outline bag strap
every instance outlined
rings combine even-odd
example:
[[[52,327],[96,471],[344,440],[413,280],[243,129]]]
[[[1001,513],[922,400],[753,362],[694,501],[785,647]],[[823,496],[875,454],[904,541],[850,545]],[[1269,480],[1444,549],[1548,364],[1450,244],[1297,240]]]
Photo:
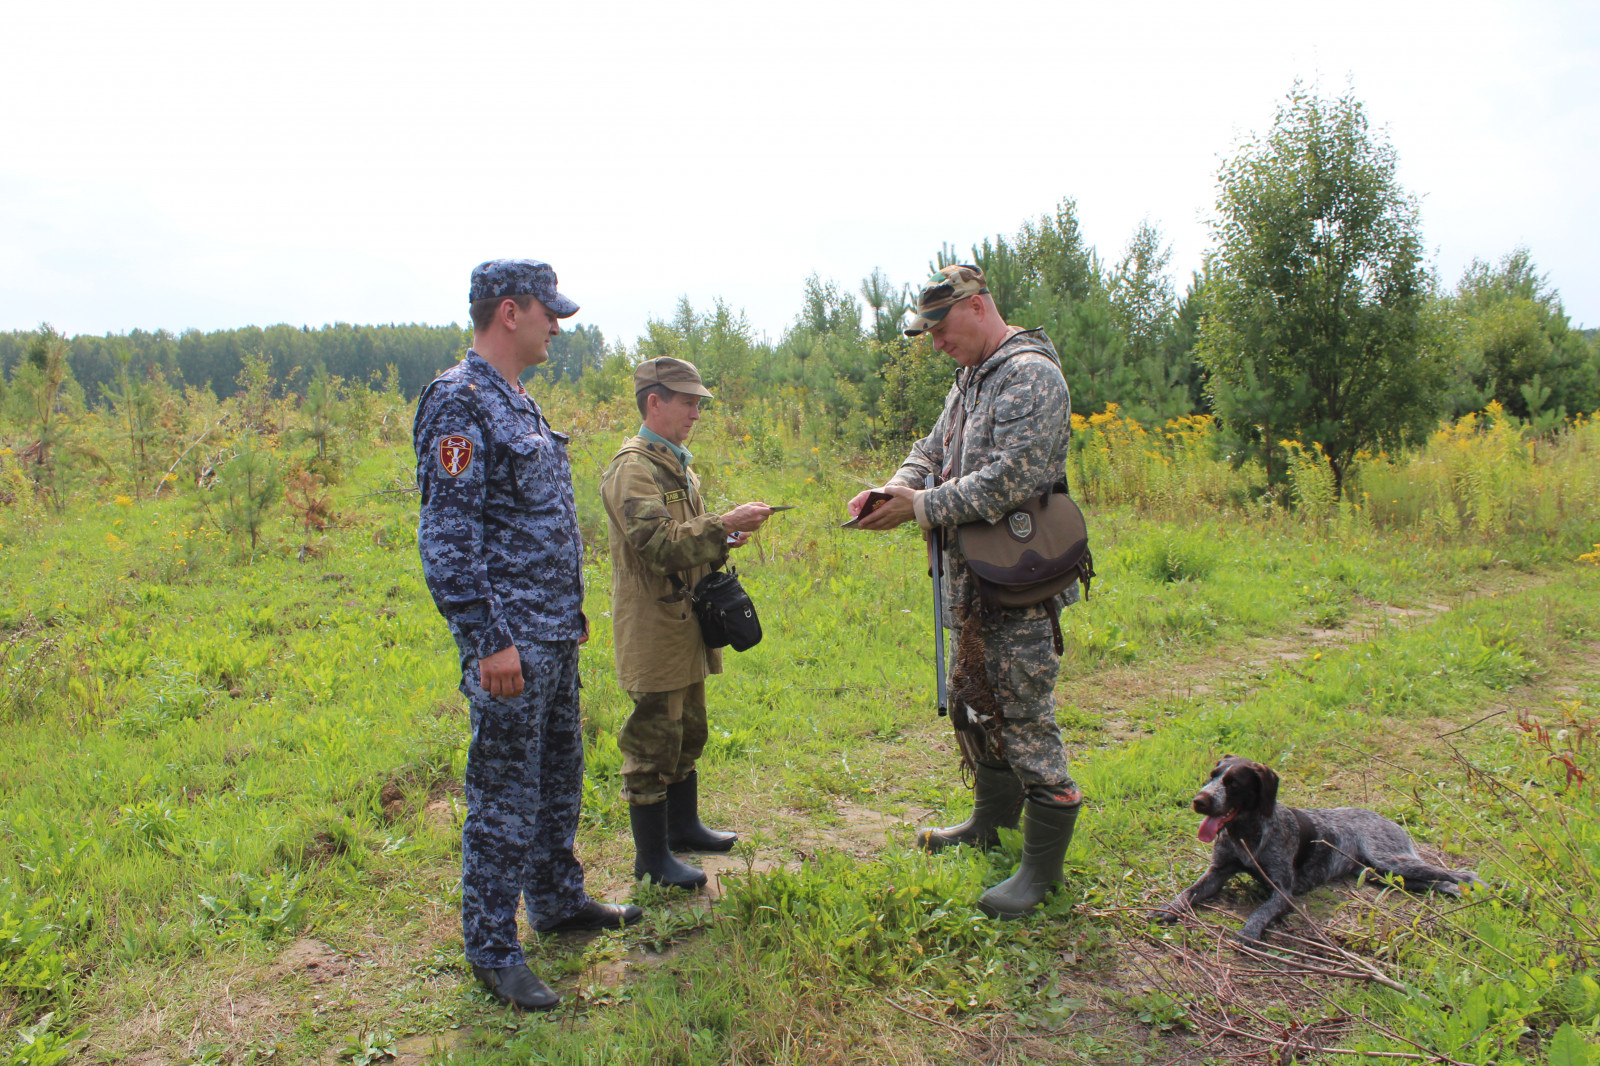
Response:
[[[672,582],[675,592],[682,594],[687,592],[691,600],[695,599],[693,593],[679,575],[688,571],[671,572],[666,577]],[[702,581],[716,573],[723,572],[723,567],[719,565],[710,568]],[[730,576],[737,578],[737,567],[731,567],[725,572]]]
[[[945,443],[945,466],[940,476],[942,481],[953,480],[960,476],[960,461],[963,449],[966,414],[966,394],[964,388],[959,391],[957,407],[948,426]]]

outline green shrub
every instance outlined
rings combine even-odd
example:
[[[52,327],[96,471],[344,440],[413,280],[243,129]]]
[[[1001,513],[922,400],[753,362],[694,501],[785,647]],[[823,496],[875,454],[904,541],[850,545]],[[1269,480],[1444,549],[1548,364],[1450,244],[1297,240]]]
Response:
[[[1163,530],[1154,535],[1135,551],[1134,564],[1138,571],[1152,580],[1165,583],[1190,580],[1194,581],[1203,580],[1211,574],[1217,563],[1217,551],[1200,531]]]

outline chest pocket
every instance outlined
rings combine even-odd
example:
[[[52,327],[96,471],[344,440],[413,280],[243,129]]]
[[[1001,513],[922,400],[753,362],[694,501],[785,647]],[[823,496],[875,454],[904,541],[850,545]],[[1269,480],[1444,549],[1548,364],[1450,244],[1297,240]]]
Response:
[[[521,503],[563,509],[561,503],[570,493],[570,467],[567,453],[568,435],[548,430],[544,433],[533,432],[512,440],[507,444],[517,496]]]

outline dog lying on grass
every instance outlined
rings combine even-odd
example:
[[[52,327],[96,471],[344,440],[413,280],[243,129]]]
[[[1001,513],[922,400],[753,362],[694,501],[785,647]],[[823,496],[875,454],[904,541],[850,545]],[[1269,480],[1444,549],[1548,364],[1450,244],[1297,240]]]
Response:
[[[1211,865],[1202,877],[1163,908],[1151,912],[1155,920],[1173,922],[1196,903],[1214,896],[1233,875],[1246,871],[1267,887],[1272,896],[1249,917],[1238,936],[1257,942],[1269,924],[1292,908],[1290,898],[1337,877],[1366,869],[1403,878],[1408,891],[1435,890],[1459,896],[1458,884],[1481,883],[1473,872],[1451,870],[1429,864],[1420,857],[1406,832],[1397,824],[1370,810],[1349,807],[1302,810],[1277,804],[1278,775],[1265,765],[1227,754],[1218,763],[1191,805],[1205,817],[1197,834],[1200,842],[1214,842]]]

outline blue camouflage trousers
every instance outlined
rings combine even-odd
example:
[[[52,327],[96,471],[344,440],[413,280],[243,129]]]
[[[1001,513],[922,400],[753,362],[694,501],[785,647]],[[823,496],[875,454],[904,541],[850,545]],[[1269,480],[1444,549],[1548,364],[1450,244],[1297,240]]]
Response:
[[[532,642],[518,647],[525,686],[521,695],[507,700],[491,696],[480,686],[476,655],[464,653],[462,690],[470,705],[471,737],[465,779],[466,816],[462,840],[462,917],[466,959],[477,966],[497,968],[522,964],[525,959],[517,931],[516,915],[519,896],[525,901],[529,923],[537,930],[576,913],[586,901],[583,872],[574,852],[584,765],[580,716],[577,641]]]

